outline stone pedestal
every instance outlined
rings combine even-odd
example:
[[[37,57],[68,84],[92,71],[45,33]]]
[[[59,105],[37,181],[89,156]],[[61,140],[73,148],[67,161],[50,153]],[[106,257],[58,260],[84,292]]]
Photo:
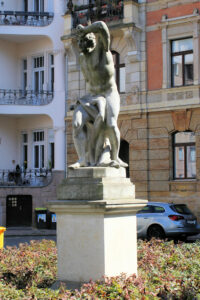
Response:
[[[49,202],[49,208],[57,214],[57,236],[58,258],[58,280],[79,283],[103,278],[101,276],[116,276],[125,273],[129,275],[134,273],[137,274],[137,247],[136,224],[136,212],[146,204],[146,200],[135,200],[135,187],[125,175],[125,169],[105,168],[96,168],[82,168],[74,170],[69,170],[68,176],[58,188],[58,200]]]

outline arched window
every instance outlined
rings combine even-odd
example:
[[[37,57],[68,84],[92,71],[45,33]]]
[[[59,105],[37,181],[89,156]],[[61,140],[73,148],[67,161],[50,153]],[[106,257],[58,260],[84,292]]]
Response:
[[[113,58],[114,62],[115,70],[115,78],[117,85],[119,93],[125,93],[125,64],[120,62],[120,55],[116,51],[112,51]]]
[[[120,159],[121,159],[129,165],[129,143],[126,141],[122,139],[120,143],[120,147],[119,154]],[[129,167],[127,167],[126,170],[126,177],[130,178],[129,177]]]
[[[178,132],[174,134],[173,139],[173,149],[174,171],[174,179],[191,179],[196,177],[196,155],[195,138],[195,134],[192,132]]]

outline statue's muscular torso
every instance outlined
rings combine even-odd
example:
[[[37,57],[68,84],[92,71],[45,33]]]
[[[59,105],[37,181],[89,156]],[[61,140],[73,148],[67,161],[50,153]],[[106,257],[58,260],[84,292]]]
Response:
[[[114,76],[114,71],[113,60],[112,55],[110,51],[105,51],[101,42],[99,42],[99,43],[93,51],[89,53],[81,53],[80,56],[80,60],[81,68],[87,83],[88,83],[90,92],[94,95],[104,95],[108,92],[112,90],[116,90],[117,89]]]

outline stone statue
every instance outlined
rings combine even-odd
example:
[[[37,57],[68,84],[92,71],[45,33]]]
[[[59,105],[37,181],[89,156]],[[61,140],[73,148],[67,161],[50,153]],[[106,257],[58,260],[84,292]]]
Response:
[[[127,167],[127,164],[119,159],[120,133],[117,124],[117,120],[120,108],[120,97],[116,85],[114,73],[115,73],[113,59],[110,49],[110,34],[107,26],[102,20],[85,27],[79,24],[76,30],[78,44],[80,51],[80,63],[83,74],[88,86],[89,94],[79,99],[72,109],[74,109],[73,118],[73,137],[75,146],[79,159],[76,163],[72,164],[69,168],[76,168],[88,166],[100,166]]]

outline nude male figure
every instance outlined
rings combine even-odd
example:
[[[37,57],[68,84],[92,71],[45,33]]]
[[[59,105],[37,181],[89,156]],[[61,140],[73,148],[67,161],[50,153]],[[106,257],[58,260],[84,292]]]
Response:
[[[77,168],[81,166],[94,165],[99,165],[98,161],[103,150],[103,145],[105,140],[109,139],[111,150],[111,160],[110,165],[116,167],[126,167],[127,165],[119,159],[120,133],[117,124],[117,120],[120,108],[120,97],[117,88],[114,75],[114,65],[112,55],[110,51],[110,35],[107,26],[104,22],[98,21],[86,27],[79,25],[77,28],[77,33],[79,37],[80,59],[81,68],[89,89],[90,94],[79,100],[80,105],[78,105],[74,112],[73,119],[73,134],[75,146],[79,157],[78,162],[70,166],[72,168]],[[86,158],[86,150],[89,142],[90,145],[89,164]],[[89,139],[86,130],[84,127],[87,123],[87,130],[90,132]],[[90,122],[94,121],[90,131]]]

